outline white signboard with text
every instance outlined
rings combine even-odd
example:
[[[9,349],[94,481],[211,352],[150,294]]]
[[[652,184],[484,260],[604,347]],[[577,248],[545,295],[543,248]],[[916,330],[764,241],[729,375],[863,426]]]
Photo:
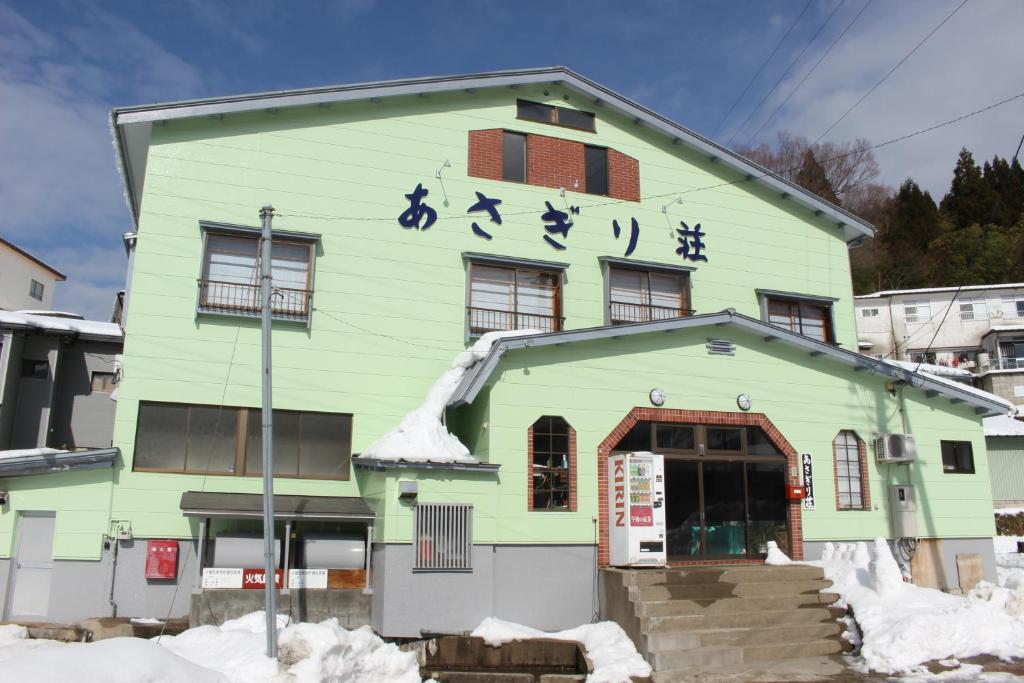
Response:
[[[802,482],[805,490],[805,494],[803,502],[803,508],[807,510],[811,510],[815,509],[815,504],[813,484],[813,467],[812,456],[808,452],[801,455]]]
[[[239,568],[212,568],[208,567],[203,569],[202,578],[202,589],[241,589],[243,581],[243,569]]]
[[[326,589],[328,585],[328,569],[289,569],[289,588],[322,589]]]

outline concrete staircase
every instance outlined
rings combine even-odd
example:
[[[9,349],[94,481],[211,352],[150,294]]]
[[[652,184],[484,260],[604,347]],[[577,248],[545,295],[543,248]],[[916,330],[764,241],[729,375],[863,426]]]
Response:
[[[757,662],[828,656],[844,652],[843,625],[834,621],[846,611],[829,606],[839,598],[836,594],[819,592],[831,585],[820,568],[801,565],[777,566],[750,565],[702,568],[670,569],[604,570],[603,578],[605,616],[620,623],[655,670],[655,682],[690,680],[696,673],[757,668]]]

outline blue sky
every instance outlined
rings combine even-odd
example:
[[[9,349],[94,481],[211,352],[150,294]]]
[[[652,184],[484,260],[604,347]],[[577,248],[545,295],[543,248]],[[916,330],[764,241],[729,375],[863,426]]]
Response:
[[[342,0],[306,2],[168,0],[164,2],[0,1],[0,200],[5,208],[0,233],[66,272],[70,279],[57,290],[57,306],[101,318],[108,316],[115,291],[123,286],[125,259],[119,236],[132,227],[114,164],[107,119],[111,106],[361,81],[564,64],[720,142],[745,143],[869,0],[814,0],[727,121],[725,113],[806,5],[804,0],[720,1],[543,2]],[[828,136],[836,142],[862,137],[877,142],[937,123],[1024,91],[1023,1],[972,0]],[[873,1],[812,74],[753,140],[770,142],[781,128],[815,138],[958,4],[959,0]],[[911,175],[938,197],[946,190],[957,150],[966,145],[980,158],[1011,155],[1021,134],[1024,99],[878,153],[883,181],[894,184]],[[743,130],[736,129],[766,94],[768,98]],[[776,91],[770,90],[806,46]]]

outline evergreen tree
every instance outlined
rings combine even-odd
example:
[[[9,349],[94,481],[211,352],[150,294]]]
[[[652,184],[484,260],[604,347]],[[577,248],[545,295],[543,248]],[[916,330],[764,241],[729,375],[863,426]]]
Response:
[[[825,169],[818,161],[811,148],[807,148],[802,156],[800,169],[794,178],[794,182],[805,189],[838,206],[840,202],[834,190]]]
[[[995,224],[1008,227],[1014,225],[1024,212],[1024,172],[1021,168],[1019,161],[1015,159],[1012,165],[1006,160],[995,155],[991,163],[986,161],[983,167],[983,177],[987,186],[999,198],[999,203],[993,218]]]
[[[996,196],[983,176],[982,171],[975,162],[970,151],[963,147],[954,170],[954,174],[950,190],[943,199],[940,206],[943,213],[950,221],[955,228],[962,229],[974,224],[988,223]]]
[[[889,203],[887,218],[879,230],[878,240],[886,252],[890,255],[888,279],[902,283],[900,287],[919,287],[930,286],[933,269],[929,261],[929,245],[943,233],[941,216],[935,203],[927,191],[923,191],[912,179],[907,178]]]

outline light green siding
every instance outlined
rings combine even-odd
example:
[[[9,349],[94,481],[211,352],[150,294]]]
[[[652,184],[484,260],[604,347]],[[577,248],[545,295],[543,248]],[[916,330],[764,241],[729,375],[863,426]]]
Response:
[[[1024,501],[1024,437],[987,437],[986,441],[991,478],[992,496],[994,502],[1007,501],[1020,502]]]
[[[122,455],[112,495],[100,496],[114,519],[130,520],[136,537],[188,537],[193,531],[178,508],[182,490],[260,493],[259,478],[132,472],[138,403],[147,400],[257,407],[260,397],[258,320],[195,314],[202,250],[201,220],[257,226],[259,207],[270,202],[277,210],[275,229],[319,233],[311,324],[274,323],[274,407],[352,413],[354,454],[397,424],[465,346],[466,276],[463,251],[567,262],[562,309],[568,330],[605,324],[605,286],[599,256],[623,256],[628,239],[615,240],[611,221],[639,220],[641,233],[633,259],[694,266],[691,306],[702,314],[729,308],[758,318],[757,288],[833,297],[837,341],[848,349],[856,346],[848,256],[841,228],[751,182],[713,162],[604,108],[597,108],[597,134],[516,120],[516,97],[576,106],[577,96],[550,85],[415,97],[171,121],[153,126],[140,213],[114,440]],[[421,470],[355,471],[348,481],[275,479],[276,493],[365,497],[378,511],[377,540],[409,542],[412,506],[398,500],[398,481],[418,479],[421,500],[473,503],[475,541],[505,543],[593,543],[597,532],[596,447],[654,385],[667,390],[669,407],[735,411],[735,395],[745,391],[801,452],[814,453],[818,509],[803,516],[806,538],[860,538],[887,533],[884,481],[910,475],[921,485],[923,535],[989,535],[992,525],[987,478],[978,420],[970,410],[906,389],[906,418],[922,449],[921,463],[908,468],[871,469],[876,512],[832,512],[831,439],[839,429],[901,431],[897,400],[885,392],[884,380],[733,331],[720,331],[740,344],[735,357],[707,356],[704,330],[517,352],[505,359],[493,387],[451,417],[451,423],[479,459],[501,465],[498,474]],[[469,130],[503,128],[610,146],[639,160],[642,202],[628,202],[551,189],[467,177],[467,143]],[[578,432],[578,512],[553,514],[526,512],[526,430],[539,414],[563,414]],[[942,475],[936,449],[939,438],[977,439],[978,474],[953,480]],[[440,219],[427,231],[405,230],[396,221],[416,183],[423,183]],[[557,207],[580,206],[562,252],[543,242],[545,200]],[[708,263],[689,264],[674,253],[679,220],[703,227]],[[492,242],[471,234],[476,190],[501,201],[502,226],[486,223]],[[106,520],[83,520],[93,538],[106,529]],[[442,182],[435,174],[448,159]]]

